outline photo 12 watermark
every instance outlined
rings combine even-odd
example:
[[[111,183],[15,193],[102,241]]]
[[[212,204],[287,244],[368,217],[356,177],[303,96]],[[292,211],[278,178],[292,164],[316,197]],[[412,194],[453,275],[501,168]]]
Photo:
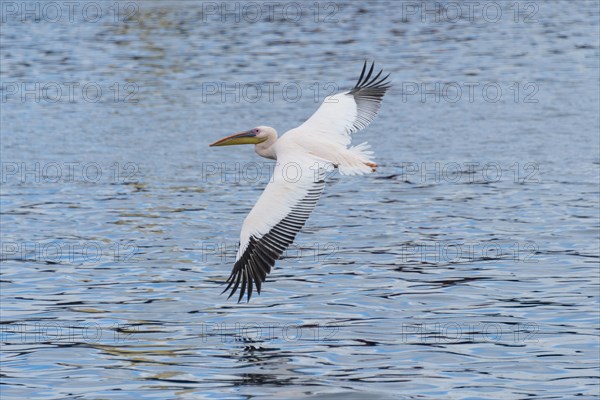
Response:
[[[231,82],[215,81],[213,82],[203,82],[201,86],[201,98],[203,103],[239,103],[244,102],[249,103],[266,102],[271,103],[280,102],[295,103],[308,96],[314,103],[329,102],[337,102],[337,99],[327,99],[327,96],[333,95],[342,91],[335,82],[317,82],[319,81],[305,83],[293,82]]]
[[[222,1],[218,2],[210,1],[202,1],[202,22],[239,23],[280,22],[296,23],[305,20],[309,20],[315,23],[335,23],[339,22],[338,15],[340,11],[340,3],[328,1],[301,2],[285,1],[286,2],[272,1],[259,2],[255,1]]]
[[[0,165],[0,183],[5,184],[58,184],[81,183],[94,183],[105,182],[119,184],[133,182],[142,176],[139,164],[134,162],[115,162],[108,164],[99,162],[59,161],[31,161],[27,162],[3,161]]]
[[[89,81],[83,82],[37,82],[10,81],[2,82],[0,89],[0,101],[3,103],[39,103],[43,104],[62,103],[104,103],[108,102],[119,103],[139,103],[138,97],[139,87],[136,82],[114,82],[110,83]]]
[[[407,243],[400,245],[400,261],[404,263],[410,262],[429,263],[447,263],[452,264],[479,261],[504,260],[517,263],[537,263],[540,261],[535,258],[540,249],[535,241],[481,242],[447,241],[430,241],[424,242]]]
[[[202,323],[200,327],[200,338],[204,342],[214,341],[218,343],[228,343],[241,340],[248,341],[260,341],[264,342],[275,341],[296,342],[307,341],[312,342],[316,341],[329,342],[338,340],[337,336],[341,327],[335,323],[313,324],[284,323],[268,322],[219,322],[217,323]]]
[[[477,183],[496,183],[502,181],[507,181],[519,184],[536,184],[541,183],[540,166],[537,162],[529,161],[498,162],[494,161],[457,161],[443,162],[433,161],[423,162],[411,161],[409,162],[401,162],[399,166],[394,168],[394,172],[403,181],[413,183],[445,183],[454,184]]]
[[[136,23],[140,13],[140,3],[133,1],[51,1],[47,0],[39,1],[8,1],[2,0],[0,4],[0,22],[5,23],[66,23],[70,24],[79,23],[99,23],[103,22],[116,23],[124,22],[131,23]]]
[[[472,1],[468,0],[460,1],[406,1],[399,1],[400,20],[404,23],[412,22],[433,23],[449,23],[453,24],[463,22],[483,24],[494,24],[503,21],[514,23],[538,23],[539,7],[538,2],[530,1]]]
[[[139,247],[132,241],[113,242],[95,241],[64,241],[60,240],[50,241],[19,241],[3,240],[0,244],[0,262],[14,261],[53,264],[72,264],[83,265],[90,264],[94,265],[107,262],[114,263],[134,263],[138,262]]]
[[[203,162],[201,165],[201,178],[202,182],[218,181],[222,183],[238,183],[242,182],[254,184],[259,183],[268,183],[277,180],[281,180],[288,183],[296,183],[305,180],[311,180],[315,183],[335,173],[336,167],[332,164],[326,165],[316,160],[314,164],[307,166],[297,162],[287,162],[283,163],[275,162]]]
[[[0,324],[0,340],[5,346],[42,343],[58,345],[79,343],[84,344],[117,344],[132,343],[137,341],[135,335],[140,329],[138,325],[112,322],[102,323],[95,322],[83,323],[71,321],[62,321],[58,320],[46,321],[14,321]]]
[[[462,102],[473,103],[477,102],[496,103],[503,101],[521,104],[536,104],[540,101],[537,96],[540,89],[538,83],[534,82],[495,82],[491,81],[475,82],[460,82],[456,81],[450,82],[427,82],[405,81],[400,83],[402,102],[439,103],[455,103]]]
[[[427,321],[420,322],[403,322],[400,326],[399,338],[402,343],[419,344],[446,344],[470,342],[480,342],[521,345],[528,343],[535,343],[539,341],[538,337],[540,330],[539,324],[527,322],[510,324],[506,323],[469,321],[453,321],[449,322]]]
[[[316,262],[323,262],[334,259],[339,252],[340,246],[340,242],[325,242],[323,243],[316,242],[312,243],[293,243],[286,248],[280,258],[288,262],[298,262],[302,260],[308,260]],[[210,262],[231,263],[235,262],[239,244],[231,242],[202,241],[199,246],[201,250],[201,260],[204,262]]]

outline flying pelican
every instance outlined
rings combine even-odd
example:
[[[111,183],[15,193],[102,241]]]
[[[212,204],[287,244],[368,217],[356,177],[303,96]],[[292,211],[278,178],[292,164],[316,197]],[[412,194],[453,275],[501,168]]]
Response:
[[[265,158],[277,160],[271,180],[244,221],[240,236],[240,244],[232,271],[227,281],[228,285],[222,293],[232,289],[229,298],[240,288],[239,303],[247,291],[247,302],[251,297],[254,284],[259,295],[261,286],[276,261],[293,241],[314,208],[324,188],[325,171],[332,167],[337,168],[342,175],[360,175],[374,172],[377,165],[371,160],[372,154],[366,142],[350,148],[352,134],[364,128],[372,122],[379,110],[383,97],[390,85],[388,80],[389,74],[380,79],[383,69],[373,77],[374,62],[368,71],[366,60],[355,88],[327,97],[314,114],[300,126],[289,131],[279,139],[276,130],[267,126],[261,126],[220,139],[209,146],[221,146],[245,144],[254,144],[256,153]]]

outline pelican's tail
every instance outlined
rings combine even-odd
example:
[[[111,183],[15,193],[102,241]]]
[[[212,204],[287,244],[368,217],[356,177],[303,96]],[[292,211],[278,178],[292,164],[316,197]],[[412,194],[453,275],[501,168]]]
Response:
[[[361,175],[375,172],[376,163],[371,160],[373,153],[370,149],[370,145],[366,142],[356,145],[345,150],[343,156],[338,165],[339,172],[344,175]]]

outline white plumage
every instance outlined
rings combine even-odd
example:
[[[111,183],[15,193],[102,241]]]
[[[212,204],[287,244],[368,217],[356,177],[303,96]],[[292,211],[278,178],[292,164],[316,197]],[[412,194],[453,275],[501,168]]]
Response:
[[[256,153],[264,157],[277,160],[272,179],[244,221],[240,236],[240,245],[235,263],[224,292],[231,289],[230,297],[239,289],[239,302],[246,292],[249,302],[254,285],[259,294],[262,285],[275,262],[292,242],[314,208],[323,190],[325,171],[333,166],[343,175],[365,174],[375,171],[376,164],[371,160],[372,154],[366,142],[350,148],[352,134],[365,127],[375,118],[384,95],[389,86],[388,75],[380,79],[382,71],[373,77],[374,63],[367,72],[366,61],[360,77],[352,90],[326,97],[324,101],[314,114],[300,126],[287,132],[280,139],[273,128],[261,126],[248,131],[226,137],[210,145],[219,146],[238,144],[255,144]]]

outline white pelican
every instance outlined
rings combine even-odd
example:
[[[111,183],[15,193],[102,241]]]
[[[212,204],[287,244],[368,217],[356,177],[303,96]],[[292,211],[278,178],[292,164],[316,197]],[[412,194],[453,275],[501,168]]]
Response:
[[[277,160],[271,180],[244,221],[240,236],[240,244],[231,274],[227,281],[228,285],[222,293],[232,288],[229,298],[240,288],[239,303],[246,292],[249,302],[254,284],[259,295],[262,284],[276,261],[293,241],[314,208],[324,188],[325,170],[334,166],[343,175],[359,175],[374,172],[377,166],[371,159],[372,154],[366,142],[350,148],[351,139],[350,135],[364,128],[371,123],[379,110],[384,95],[389,86],[388,75],[380,79],[383,70],[373,77],[374,62],[366,73],[367,65],[365,61],[360,77],[353,89],[327,97],[314,114],[300,126],[289,131],[279,139],[276,130],[267,126],[259,126],[250,130],[229,136],[214,142],[209,146],[222,146],[244,144],[254,144],[256,153],[265,158]]]

